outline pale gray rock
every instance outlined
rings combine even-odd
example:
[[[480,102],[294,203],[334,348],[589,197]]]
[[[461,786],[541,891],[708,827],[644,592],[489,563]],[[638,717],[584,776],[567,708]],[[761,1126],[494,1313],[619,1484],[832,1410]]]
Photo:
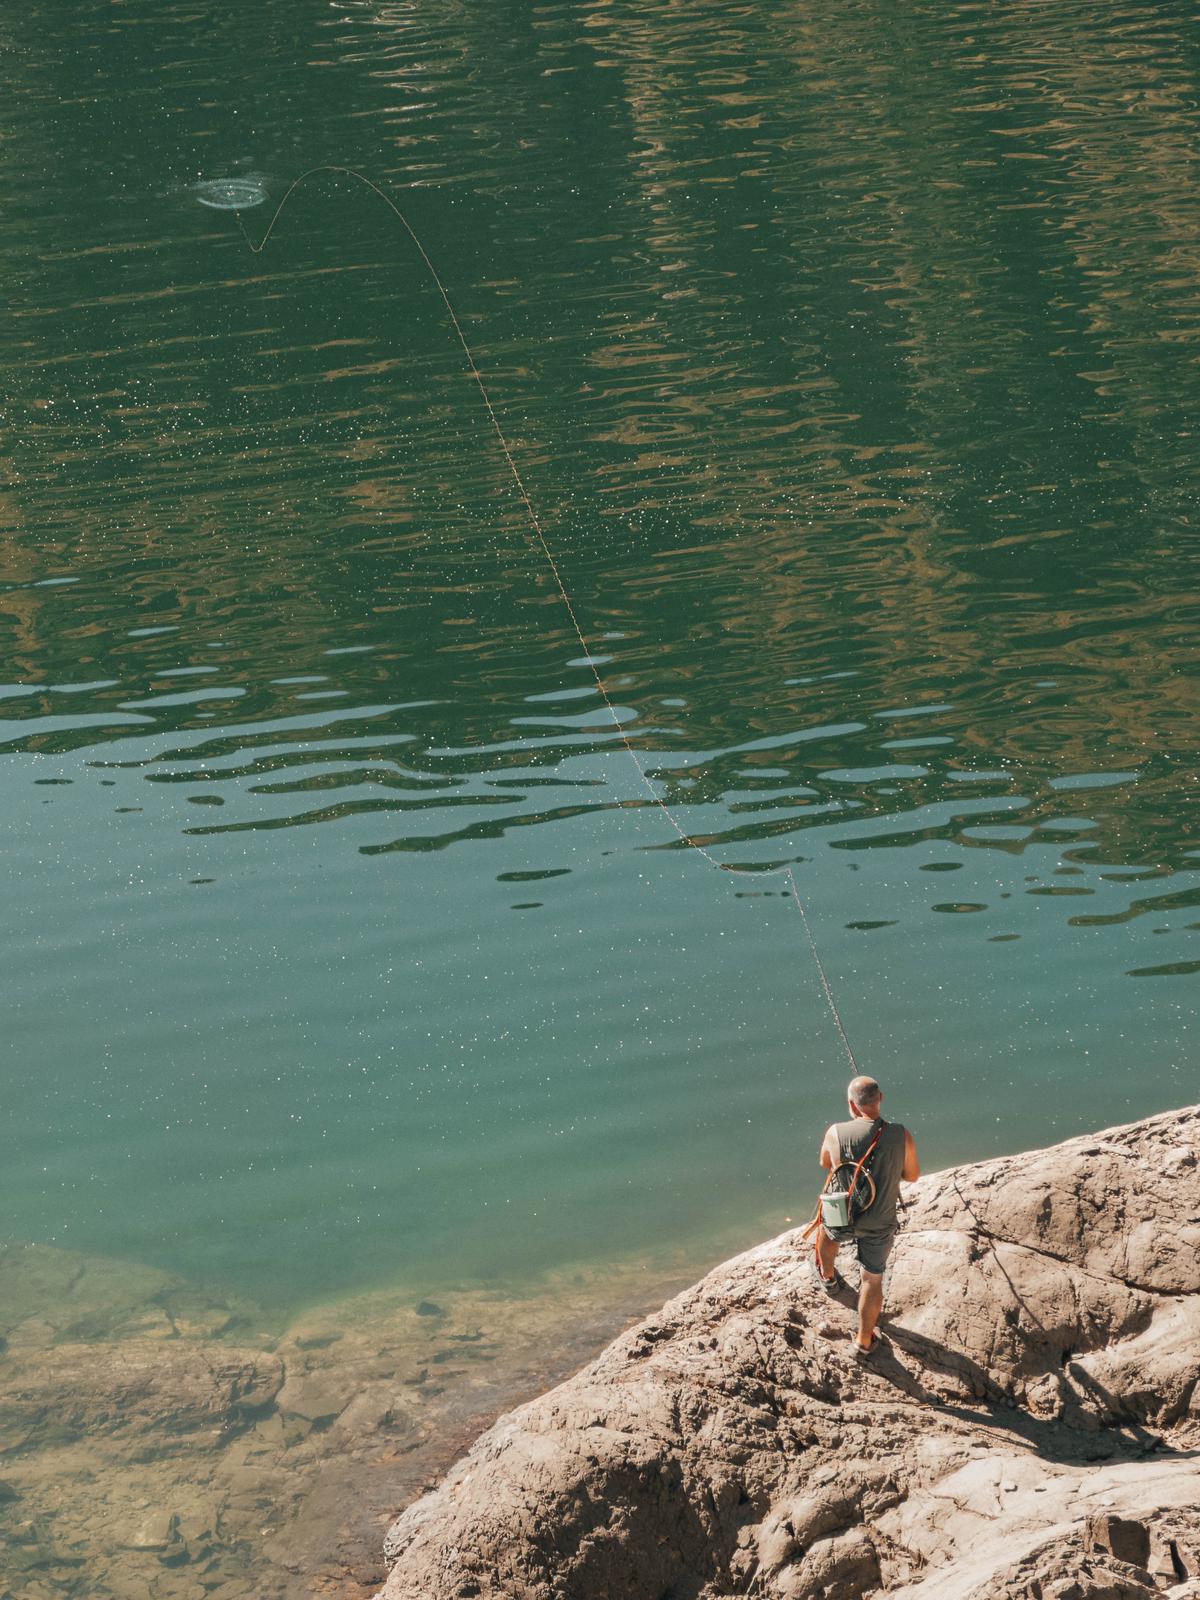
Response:
[[[578,1376],[497,1422],[433,1491],[409,1507],[390,1530],[383,1600],[542,1600],[857,1600],[884,1594],[916,1600],[1118,1600],[1185,1591],[1196,1581],[1191,1530],[1200,1529],[1200,1173],[1197,1107],[1043,1150],[930,1175],[914,1187],[889,1283],[885,1326],[892,1343],[867,1371],[851,1360],[852,1298],[834,1308],[816,1288],[798,1233],[789,1233],[726,1264],[618,1339]],[[1121,1525],[1105,1546],[1094,1531]]]
[[[178,1518],[173,1512],[161,1510],[148,1514],[132,1532],[127,1541],[128,1547],[132,1549],[151,1551],[163,1551],[178,1540]]]
[[[293,1372],[289,1370],[284,1384],[276,1398],[276,1405],[281,1417],[297,1417],[312,1425],[327,1424],[337,1417],[348,1403],[352,1393],[352,1384],[345,1376],[339,1380],[324,1373]]]

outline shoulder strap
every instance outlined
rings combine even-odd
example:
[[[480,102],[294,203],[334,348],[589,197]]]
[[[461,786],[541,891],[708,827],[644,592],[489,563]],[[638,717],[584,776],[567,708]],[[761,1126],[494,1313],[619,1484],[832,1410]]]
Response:
[[[881,1124],[863,1155],[856,1164],[849,1186],[849,1191],[853,1192],[860,1174],[879,1142],[884,1128],[887,1124],[881,1122]]]

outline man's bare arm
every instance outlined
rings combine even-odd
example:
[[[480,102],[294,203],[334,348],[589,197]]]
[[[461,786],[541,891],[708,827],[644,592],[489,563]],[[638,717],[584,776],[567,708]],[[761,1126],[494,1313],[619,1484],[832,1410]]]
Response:
[[[920,1175],[920,1167],[914,1140],[912,1134],[906,1128],[905,1133],[905,1146],[904,1159],[901,1176],[904,1181],[913,1183]]]
[[[833,1169],[834,1161],[834,1153],[831,1147],[834,1137],[834,1129],[832,1125],[826,1131],[822,1144],[820,1154],[820,1165],[827,1170]]]

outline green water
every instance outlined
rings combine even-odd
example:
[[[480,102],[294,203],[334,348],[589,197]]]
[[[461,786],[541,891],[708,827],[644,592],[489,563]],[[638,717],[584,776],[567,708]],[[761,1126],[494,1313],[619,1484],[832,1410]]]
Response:
[[[1199,851],[1187,812],[1198,736],[1194,669],[1200,229],[1196,15],[1182,4],[772,7],[725,3],[496,6],[270,0],[255,6],[84,3],[65,30],[36,2],[5,20],[1,356],[6,414],[0,586],[4,1017],[3,1234],[144,1261],[289,1307],[373,1283],[523,1282],[542,1269],[684,1247],[701,1266],[732,1232],[750,1240],[810,1204],[813,1151],[847,1072],[797,916],[774,881],[730,880],[679,846],[614,735],[431,286],[396,220],[352,182],[318,177],[296,194],[261,257],[193,185],[226,176],[261,181],[271,200],[242,218],[256,240],[293,176],[319,161],[359,167],[398,198],[447,280],[626,731],[681,822],[725,863],[793,864],[853,1045],[933,1164],[1013,1149],[1193,1100]]]

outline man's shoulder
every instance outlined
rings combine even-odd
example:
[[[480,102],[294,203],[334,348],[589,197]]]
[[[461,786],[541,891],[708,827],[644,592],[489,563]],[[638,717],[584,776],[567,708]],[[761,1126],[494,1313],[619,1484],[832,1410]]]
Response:
[[[892,1150],[907,1149],[908,1142],[911,1137],[911,1133],[905,1125],[899,1122],[892,1121],[886,1123],[882,1131],[881,1143],[885,1148]]]

